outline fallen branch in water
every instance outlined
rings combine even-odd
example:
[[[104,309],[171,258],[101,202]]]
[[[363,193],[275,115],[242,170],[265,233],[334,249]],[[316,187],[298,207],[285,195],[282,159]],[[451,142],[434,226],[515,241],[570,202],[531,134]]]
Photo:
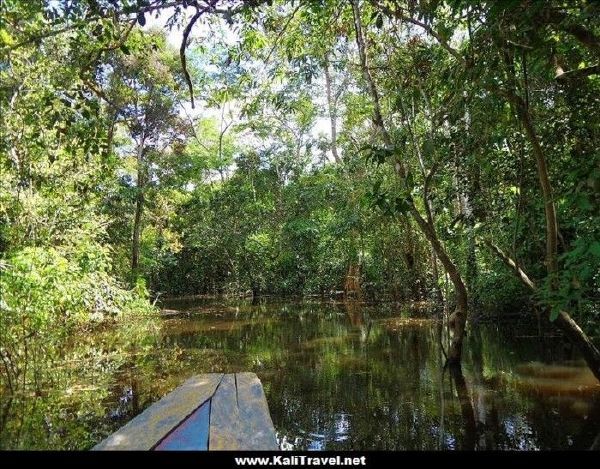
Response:
[[[600,351],[591,341],[585,333],[566,311],[561,310],[554,321],[558,328],[562,330],[569,339],[581,352],[587,364],[596,378],[600,381]],[[490,241],[491,240],[483,240],[485,245],[489,247],[504,264],[511,268],[525,286],[527,286],[531,291],[536,292],[537,290],[536,284],[518,264],[518,263],[501,249]]]

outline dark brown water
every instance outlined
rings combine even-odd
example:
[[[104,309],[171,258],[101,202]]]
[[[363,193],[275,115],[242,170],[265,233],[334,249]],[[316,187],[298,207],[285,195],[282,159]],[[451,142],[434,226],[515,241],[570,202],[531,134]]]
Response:
[[[204,372],[255,371],[261,379],[281,445],[285,449],[417,449],[587,449],[600,443],[600,387],[568,344],[555,337],[539,338],[537,328],[521,322],[503,326],[481,324],[471,327],[466,344],[462,376],[451,376],[442,370],[443,359],[438,324],[425,313],[391,305],[368,307],[351,304],[272,302],[257,305],[196,300],[165,303],[170,313],[161,319],[130,324],[124,333],[109,329],[90,331],[66,345],[62,363],[39,363],[39,384],[26,383],[1,397],[0,448],[46,448],[85,449],[92,446],[191,375]]]

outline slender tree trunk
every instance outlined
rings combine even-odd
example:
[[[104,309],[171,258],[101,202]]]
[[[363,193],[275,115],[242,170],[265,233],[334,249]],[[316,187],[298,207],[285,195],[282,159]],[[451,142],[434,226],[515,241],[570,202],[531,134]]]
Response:
[[[253,280],[251,283],[251,285],[252,305],[257,305],[259,302],[260,292],[260,288],[258,284],[258,283]]]
[[[477,170],[473,171],[473,168],[468,165],[461,164],[461,159],[455,154],[455,160],[456,178],[459,179],[459,175],[463,176],[466,180],[467,184],[463,189],[459,190],[460,212],[463,216],[466,227],[467,250],[465,280],[471,294],[469,298],[470,304],[470,309],[474,311],[475,299],[475,290],[474,285],[477,278],[476,245],[474,229],[475,222],[474,205],[475,196],[478,185],[478,179]],[[469,110],[465,99],[464,122],[464,130],[467,135],[471,135],[471,118]],[[462,155],[472,150],[469,145],[461,150]]]
[[[407,124],[407,128],[416,153],[424,183],[423,188],[423,197],[422,197],[427,221],[429,225],[433,227],[435,226],[429,193],[429,183],[434,172],[433,170],[428,174],[425,165],[425,160],[412,126],[411,121],[401,99],[398,100],[402,115]],[[436,285],[438,288],[436,291],[440,300],[443,298],[441,291],[437,285],[437,280],[438,276],[435,250],[432,247],[431,254],[433,261],[433,273],[436,280]],[[429,103],[423,90],[421,88],[421,92],[431,115],[434,115],[429,108]],[[413,101],[411,118],[414,122],[415,114],[414,100]],[[433,132],[430,136],[433,142]]]
[[[403,256],[407,269],[407,270],[413,277],[410,283],[411,296],[413,300],[420,300],[420,275],[416,268],[415,257],[414,237],[411,222],[406,223],[404,239]]]
[[[466,272],[467,285],[470,293],[469,299],[470,303],[470,310],[475,310],[479,300],[477,293],[478,289],[477,287],[479,272],[477,261],[476,241],[475,226],[477,218],[481,214],[479,207],[477,196],[479,185],[479,169],[476,167],[471,167],[467,172],[469,180],[469,188],[467,192],[468,207],[467,218],[467,236],[468,248]]]
[[[107,135],[107,142],[106,151],[103,160],[103,165],[107,162],[113,152],[114,140],[114,136],[116,127],[117,113],[115,110],[110,113],[110,120]]]
[[[358,0],[351,0],[353,9],[355,29],[356,38],[359,52],[362,74],[367,86],[373,102],[373,123],[376,129],[381,135],[383,141],[388,148],[392,148],[393,146],[391,138],[385,126],[381,112],[380,99],[378,91],[370,71],[368,63],[367,51],[362,30]],[[403,169],[402,164],[399,169]],[[402,174],[403,178],[406,175]]]
[[[344,285],[345,298],[361,299],[362,295],[360,281],[360,263],[350,262],[347,273]]]
[[[326,53],[324,60],[324,69],[326,90],[331,130],[331,148],[332,154],[336,163],[340,165],[341,161],[338,153],[337,142],[337,103],[333,96],[332,87],[332,80],[330,72],[329,56]]]
[[[466,265],[465,280],[471,292],[474,290],[473,285],[476,279],[477,270],[475,244],[473,208],[469,191],[460,189],[458,195],[459,213],[463,218],[466,229],[466,238],[467,248]],[[457,162],[455,167],[456,173],[455,178],[458,187],[459,174],[462,172],[470,181],[470,175],[460,167]],[[473,296],[470,296],[470,302],[473,302]]]
[[[596,378],[600,381],[600,350],[596,347],[585,333],[579,326],[570,316],[567,312],[561,311],[555,321],[556,325],[560,328],[574,345],[578,348],[584,359]]]
[[[136,201],[132,242],[131,269],[132,274],[135,278],[139,269],[139,262],[140,240],[142,215],[144,207],[144,201],[145,171],[143,158],[145,138],[142,136],[140,144],[138,145],[137,154],[137,166]]]
[[[224,183],[224,177],[223,162],[222,149],[222,145],[224,133],[221,128],[221,131],[219,135],[218,146],[218,170],[220,175],[220,179],[222,184]]]
[[[136,274],[139,268],[139,257],[140,243],[141,225],[141,221],[144,203],[143,189],[139,184],[137,188],[138,192],[136,199],[136,203],[133,232],[132,247],[131,270],[134,275]]]
[[[456,309],[449,319],[449,324],[452,332],[452,336],[447,358],[447,365],[452,366],[460,365],[463,340],[465,331],[468,307],[468,297],[467,290],[457,267],[451,259],[438,237],[433,224],[422,216],[409,194],[406,199],[410,208],[409,212],[431,245],[454,286],[456,297]],[[352,0],[356,38],[360,57],[362,73],[372,98],[374,108],[373,123],[379,132],[387,148],[392,150],[393,144],[390,135],[385,126],[382,115],[379,94],[369,69],[366,48],[362,31],[358,1]],[[400,178],[404,180],[407,174],[406,164],[396,155],[395,169]]]
[[[439,284],[439,275],[437,261],[437,257],[433,248],[431,248],[430,255],[433,280],[433,285],[437,301],[438,301],[440,305],[444,303],[444,297],[441,288]]]
[[[223,153],[223,142],[224,136],[231,124],[231,123],[224,125],[224,119],[225,105],[221,106],[220,129],[218,141],[218,160],[220,179],[223,184],[225,180],[224,177],[224,173],[226,168],[224,168]]]
[[[450,366],[460,364],[462,353],[462,347],[466,325],[468,306],[468,294],[465,284],[457,267],[448,255],[446,250],[439,239],[434,229],[422,216],[412,201],[410,201],[410,209],[413,217],[430,243],[454,287],[456,298],[456,307],[454,313],[450,316],[449,323],[452,332],[452,336],[447,357],[447,364]]]
[[[337,143],[337,99],[334,95],[333,86],[333,81],[331,76],[329,55],[327,52],[324,57],[324,63],[323,63],[325,79],[327,102],[330,121],[331,140],[330,142],[332,154],[337,165],[341,165],[342,161],[339,155]],[[355,299],[361,299],[362,295],[360,277],[360,259],[352,259],[350,261],[344,285],[344,289],[346,298],[351,296]],[[358,239],[358,234],[354,228],[352,231],[352,239]],[[349,180],[351,177],[350,173],[345,173]],[[357,250],[353,248],[354,253]]]
[[[522,122],[527,136],[532,148],[536,163],[537,170],[544,206],[546,225],[546,264],[548,273],[554,278],[558,270],[557,252],[558,248],[558,226],[556,212],[546,159],[533,125],[529,111],[522,99],[518,98],[517,107],[518,114]]]

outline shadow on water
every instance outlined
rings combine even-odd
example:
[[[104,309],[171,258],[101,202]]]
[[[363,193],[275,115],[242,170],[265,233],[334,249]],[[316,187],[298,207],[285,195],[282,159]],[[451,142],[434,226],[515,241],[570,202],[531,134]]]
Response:
[[[67,345],[60,363],[50,361],[36,364],[41,385],[34,391],[28,382],[11,394],[3,387],[0,415],[0,448],[89,448],[193,374],[211,372],[255,371],[261,378],[281,446],[287,449],[392,449],[438,450],[467,449],[586,449],[600,445],[600,388],[578,358],[559,338],[545,339],[541,348],[535,325],[502,326],[482,324],[471,329],[465,344],[465,359],[461,370],[444,370],[440,323],[428,318],[426,311],[396,305],[364,306],[356,303],[280,302],[220,302],[203,299],[187,299],[166,303],[163,317],[149,324],[131,324],[125,333],[109,328],[91,332]]]

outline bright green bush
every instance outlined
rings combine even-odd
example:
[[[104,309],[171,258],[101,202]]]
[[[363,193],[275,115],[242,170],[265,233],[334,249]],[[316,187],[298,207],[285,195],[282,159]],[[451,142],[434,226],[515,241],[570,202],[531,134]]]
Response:
[[[147,300],[140,295],[125,289],[108,272],[109,258],[106,248],[100,245],[91,245],[84,251],[79,246],[69,249],[30,247],[20,251],[5,262],[0,280],[0,287],[2,294],[3,323],[18,322],[24,315],[33,327],[43,327],[57,322],[72,323],[118,316],[131,309],[149,311]]]
[[[154,308],[150,305],[144,285],[137,285],[134,290],[127,290],[109,273],[110,259],[107,248],[97,243],[81,243],[73,246],[61,247],[28,247],[20,250],[1,263],[0,282],[0,354],[2,361],[1,386],[12,389],[17,379],[38,385],[38,373],[47,363],[62,360],[65,346],[71,338],[78,337],[82,330],[94,323],[139,315],[150,317]]]

